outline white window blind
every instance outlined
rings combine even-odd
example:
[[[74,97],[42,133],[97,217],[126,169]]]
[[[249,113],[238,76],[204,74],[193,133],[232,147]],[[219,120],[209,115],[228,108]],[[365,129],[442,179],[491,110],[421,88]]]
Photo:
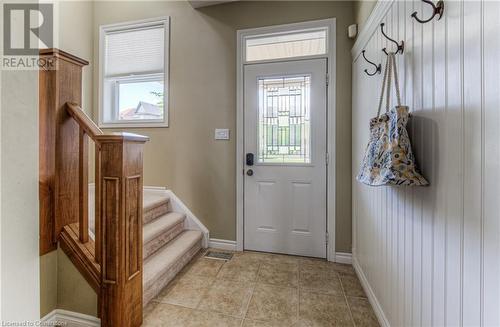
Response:
[[[106,33],[105,38],[105,77],[111,77],[137,75],[160,73],[164,72],[165,30],[164,24],[156,26],[114,31]]]

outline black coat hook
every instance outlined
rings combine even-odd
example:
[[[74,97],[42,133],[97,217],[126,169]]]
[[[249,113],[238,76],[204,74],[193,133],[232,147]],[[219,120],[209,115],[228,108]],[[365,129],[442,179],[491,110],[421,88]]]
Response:
[[[365,73],[369,76],[373,76],[378,73],[379,75],[381,72],[381,64],[377,65],[373,62],[372,62],[366,58],[365,54],[365,50],[363,50],[362,53],[363,58],[370,64],[374,66],[375,66],[375,71],[373,73],[369,73],[367,69],[364,70]]]
[[[437,15],[438,15],[438,20],[440,20],[443,14],[444,10],[444,4],[443,0],[439,0],[435,6],[432,1],[426,0],[421,0],[424,2],[432,6],[433,10],[433,14],[430,18],[426,20],[422,20],[417,17],[417,13],[416,11],[412,13],[411,17],[412,17],[420,23],[426,23],[430,21]]]
[[[397,46],[397,50],[395,53],[396,55],[399,51],[402,54],[404,51],[404,41],[401,41],[401,44],[398,44],[398,42],[388,36],[387,35],[384,31],[384,27],[385,23],[381,23],[380,25],[383,36],[387,38],[388,40],[392,42]],[[387,52],[385,47],[382,51],[387,55]]]

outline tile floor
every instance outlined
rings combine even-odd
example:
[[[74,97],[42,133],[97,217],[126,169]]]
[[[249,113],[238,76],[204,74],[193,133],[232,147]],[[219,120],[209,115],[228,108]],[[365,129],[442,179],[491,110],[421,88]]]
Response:
[[[358,280],[351,266],[331,263],[317,259],[252,252],[236,252],[230,261],[217,260],[204,258],[201,252],[144,310],[144,326],[241,326],[245,327],[304,326],[379,326],[377,320]]]

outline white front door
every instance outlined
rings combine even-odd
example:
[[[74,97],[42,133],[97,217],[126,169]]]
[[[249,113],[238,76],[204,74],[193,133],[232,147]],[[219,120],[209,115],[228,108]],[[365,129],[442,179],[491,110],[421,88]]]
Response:
[[[327,87],[326,83],[327,59],[310,59],[283,62],[244,65],[244,150],[245,154],[244,187],[244,249],[251,250],[290,254],[326,258],[326,207],[327,173],[326,160],[327,138]]]

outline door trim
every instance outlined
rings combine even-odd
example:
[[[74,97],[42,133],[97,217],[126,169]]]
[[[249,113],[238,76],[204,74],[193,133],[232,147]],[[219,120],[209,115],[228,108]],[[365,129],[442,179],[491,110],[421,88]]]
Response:
[[[278,61],[288,61],[300,59],[327,58],[327,71],[329,78],[327,89],[327,149],[329,156],[329,161],[327,167],[327,189],[326,193],[327,215],[327,224],[326,232],[328,236],[327,261],[335,261],[335,243],[336,219],[335,215],[336,207],[336,191],[335,187],[336,175],[336,149],[335,145],[336,139],[335,131],[336,115],[336,59],[335,55],[336,35],[336,18],[321,20],[240,30],[237,31],[237,83],[236,140],[236,249],[242,252],[244,244],[244,142],[244,72],[243,51],[245,38],[249,36],[254,35],[312,28],[326,27],[328,31],[328,51],[326,55],[295,58],[287,58]]]

